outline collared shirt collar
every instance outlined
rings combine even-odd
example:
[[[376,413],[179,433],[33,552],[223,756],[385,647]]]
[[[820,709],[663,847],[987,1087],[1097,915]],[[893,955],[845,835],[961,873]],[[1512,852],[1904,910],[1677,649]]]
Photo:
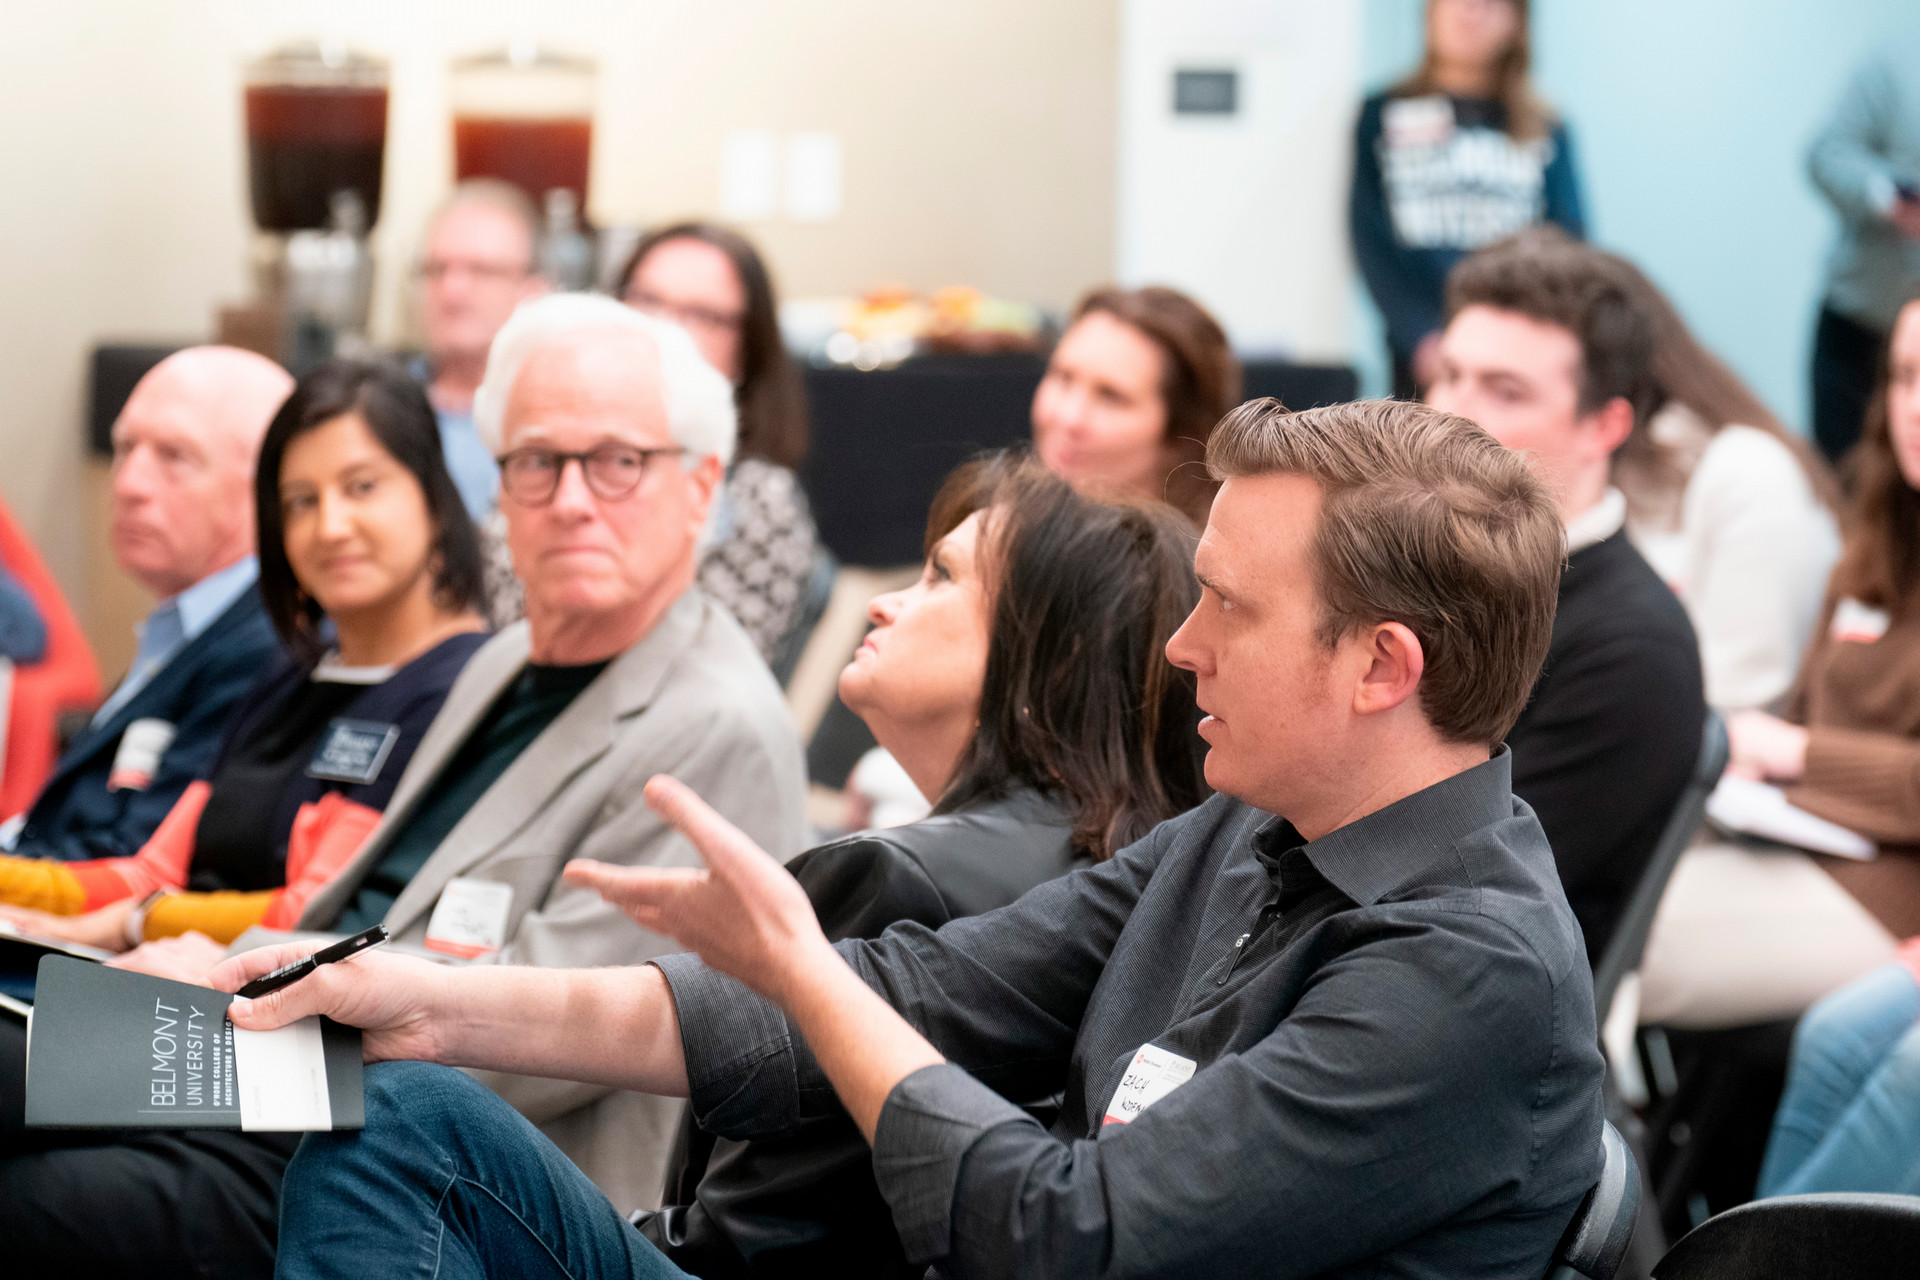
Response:
[[[1625,525],[1627,509],[1624,493],[1610,485],[1597,503],[1566,523],[1567,551],[1569,555],[1605,540],[1621,530]]]
[[[255,556],[249,555],[207,576],[180,592],[168,602],[177,608],[184,641],[189,643],[203,632],[258,579],[258,562]]]
[[[1504,745],[1488,761],[1413,794],[1310,842],[1304,842],[1291,822],[1277,816],[1262,824],[1254,837],[1255,850],[1276,880],[1287,853],[1296,847],[1323,878],[1357,904],[1368,907],[1449,852],[1456,840],[1512,815],[1511,757]]]

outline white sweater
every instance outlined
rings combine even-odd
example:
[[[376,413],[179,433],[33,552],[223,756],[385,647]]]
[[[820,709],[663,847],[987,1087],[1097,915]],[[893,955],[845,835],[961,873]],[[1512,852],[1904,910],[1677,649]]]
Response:
[[[1753,427],[1730,425],[1711,435],[1688,477],[1676,520],[1656,523],[1642,513],[1628,524],[1629,536],[1656,571],[1676,590],[1684,602],[1700,642],[1708,703],[1724,712],[1766,706],[1789,690],[1817,617],[1828,577],[1841,546],[1834,518],[1817,498],[1796,457],[1776,438]],[[1705,430],[1697,417],[1675,405],[1659,414],[1651,426],[1662,441]]]

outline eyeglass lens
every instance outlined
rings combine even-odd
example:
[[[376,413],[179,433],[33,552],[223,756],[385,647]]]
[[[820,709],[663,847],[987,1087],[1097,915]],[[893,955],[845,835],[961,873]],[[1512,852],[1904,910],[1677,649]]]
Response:
[[[518,450],[508,456],[501,467],[503,484],[516,501],[537,504],[550,500],[557,490],[562,472],[568,461],[579,460],[587,486],[598,497],[608,500],[624,497],[638,485],[651,454],[658,451],[615,445],[602,445],[582,455],[541,449]]]

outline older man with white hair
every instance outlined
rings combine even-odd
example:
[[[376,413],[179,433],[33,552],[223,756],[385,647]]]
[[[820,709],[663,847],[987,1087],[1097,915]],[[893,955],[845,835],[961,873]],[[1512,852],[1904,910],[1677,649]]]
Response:
[[[566,860],[580,855],[632,866],[698,866],[695,849],[644,804],[642,786],[656,772],[681,778],[784,859],[803,847],[805,781],[801,745],[776,684],[740,626],[693,586],[699,536],[735,440],[733,393],[679,328],[599,297],[557,294],[524,305],[496,338],[475,403],[477,428],[501,460],[507,541],[526,592],[526,619],[505,629],[472,658],[422,742],[378,827],[343,874],[311,903],[300,928],[345,934],[383,921],[398,940],[461,964],[597,966],[643,962],[671,947],[589,891],[559,881]],[[620,1205],[656,1205],[679,1104],[605,1089],[486,1072],[481,1078],[553,1137]]]

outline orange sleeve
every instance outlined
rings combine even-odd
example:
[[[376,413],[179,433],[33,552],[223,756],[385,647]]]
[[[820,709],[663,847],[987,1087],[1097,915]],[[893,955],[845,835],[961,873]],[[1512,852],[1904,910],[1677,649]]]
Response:
[[[0,901],[9,905],[43,911],[59,915],[74,915],[83,911],[86,894],[79,879],[67,864],[45,859],[0,855]]]
[[[318,801],[302,805],[295,818],[288,845],[286,886],[274,893],[274,902],[259,923],[275,929],[295,929],[309,900],[347,866],[380,821],[381,811],[346,799],[340,792],[329,792]]]
[[[280,929],[295,928],[308,901],[348,863],[380,820],[380,812],[333,792],[300,807],[289,838],[286,887],[265,892],[174,893],[155,901],[145,919],[145,937],[152,939],[199,931],[222,943],[230,943],[254,925]]]
[[[229,944],[263,919],[281,892],[275,891],[168,894],[158,899],[149,907],[144,922],[143,937],[150,940],[198,931],[223,944]]]
[[[194,781],[184,792],[145,845],[133,857],[92,860],[67,864],[86,895],[80,910],[89,911],[126,897],[143,897],[154,890],[178,890],[185,884],[195,846],[198,823],[212,790],[206,781]]]

